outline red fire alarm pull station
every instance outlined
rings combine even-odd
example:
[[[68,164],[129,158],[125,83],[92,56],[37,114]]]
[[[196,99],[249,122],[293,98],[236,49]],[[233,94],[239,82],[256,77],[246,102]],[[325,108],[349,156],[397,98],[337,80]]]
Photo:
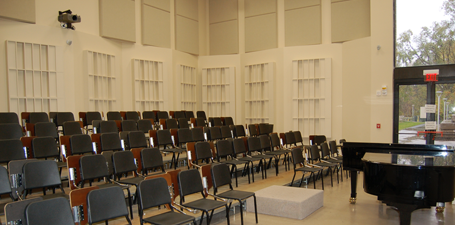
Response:
[[[380,129],[381,128],[381,124],[379,122],[377,125],[376,123],[376,128]]]

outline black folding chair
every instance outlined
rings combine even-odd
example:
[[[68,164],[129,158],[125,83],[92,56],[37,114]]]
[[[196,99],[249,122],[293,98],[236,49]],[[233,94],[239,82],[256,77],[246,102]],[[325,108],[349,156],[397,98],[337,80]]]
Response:
[[[128,212],[127,207],[125,203],[123,191],[120,187],[114,186],[90,191],[87,197],[88,219],[90,225],[94,223],[104,221],[107,223],[108,220],[124,216],[128,222],[128,224],[132,225],[130,218],[128,216]]]

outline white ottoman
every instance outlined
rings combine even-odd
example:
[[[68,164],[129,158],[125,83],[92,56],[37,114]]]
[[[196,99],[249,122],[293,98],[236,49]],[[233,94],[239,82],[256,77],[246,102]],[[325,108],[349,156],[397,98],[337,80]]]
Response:
[[[323,206],[323,191],[319,190],[275,185],[260,190],[256,192],[257,206],[258,213],[289,218],[298,219],[303,219]],[[247,198],[247,212],[254,212],[254,205],[253,198]]]

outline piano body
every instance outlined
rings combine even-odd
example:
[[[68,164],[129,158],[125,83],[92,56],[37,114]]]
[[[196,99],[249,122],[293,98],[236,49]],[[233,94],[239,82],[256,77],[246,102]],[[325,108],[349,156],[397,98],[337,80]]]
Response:
[[[406,225],[410,224],[411,214],[414,210],[422,208],[429,208],[432,206],[437,206],[437,211],[441,213],[444,209],[444,202],[453,202],[455,194],[455,182],[454,149],[443,145],[420,145],[346,142],[342,145],[343,163],[344,170],[350,170],[351,178],[351,195],[350,202],[354,205],[356,201],[357,171],[364,171],[364,189],[367,193],[378,196],[378,200],[383,202],[398,209],[400,216],[400,225]]]

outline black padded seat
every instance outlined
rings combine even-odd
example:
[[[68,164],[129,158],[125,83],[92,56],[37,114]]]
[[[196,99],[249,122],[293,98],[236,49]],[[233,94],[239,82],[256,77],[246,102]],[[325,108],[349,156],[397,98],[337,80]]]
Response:
[[[11,123],[16,124],[20,124],[19,121],[17,114],[14,112],[0,112],[0,124]]]
[[[128,211],[127,207],[125,203],[123,191],[120,187],[114,186],[90,191],[87,196],[87,202],[88,220],[90,225],[97,222],[106,221],[112,219],[124,216],[130,225],[132,224],[128,216]]]
[[[82,129],[79,122],[77,121],[67,121],[63,123],[63,135],[67,135],[82,134]]]
[[[35,124],[39,122],[50,122],[48,114],[45,112],[31,112],[29,115],[29,119],[28,123]]]
[[[8,123],[4,124],[0,124],[0,140],[11,139],[20,139],[23,135],[22,131],[22,127],[18,124],[12,123]]]
[[[111,121],[116,120],[117,120],[121,121],[122,119],[122,117],[119,111],[111,111],[107,112],[107,120]]]
[[[16,160],[25,159],[25,153],[24,151],[22,142],[18,139],[7,139],[5,140],[0,140],[0,163],[7,163],[13,160]]]
[[[81,154],[92,153],[93,151],[93,147],[92,143],[91,138],[89,135],[83,134],[75,134],[77,135],[72,135],[70,138],[70,145],[72,154]]]
[[[73,214],[68,199],[60,197],[34,202],[30,203],[25,210],[25,214],[26,220],[28,225],[74,225],[75,223],[73,218]]]

